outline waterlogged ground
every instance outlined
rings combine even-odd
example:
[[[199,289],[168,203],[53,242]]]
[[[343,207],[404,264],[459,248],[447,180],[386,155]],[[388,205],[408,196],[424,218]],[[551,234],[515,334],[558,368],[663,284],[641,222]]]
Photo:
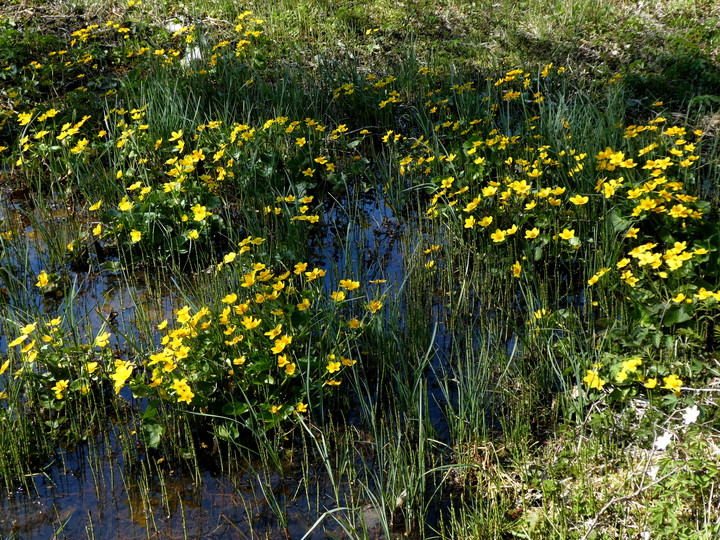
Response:
[[[53,462],[46,465],[33,479],[34,491],[20,489],[5,498],[0,509],[0,529],[7,538],[75,538],[84,537],[130,539],[154,538],[266,538],[303,537],[313,526],[323,505],[331,502],[330,485],[322,480],[323,470],[314,470],[306,493],[301,467],[285,464],[285,474],[281,477],[271,471],[258,471],[254,474],[240,471],[232,474],[203,470],[194,476],[161,463],[149,473],[147,461],[131,465],[124,463],[116,435],[111,433],[73,450],[59,449]],[[280,524],[266,497],[266,491],[284,510],[287,523]],[[334,527],[329,523],[324,533],[322,528],[307,538],[325,538]],[[377,526],[377,517],[367,512],[368,529]]]
[[[720,224],[718,13],[713,2],[672,2],[658,8],[630,0],[538,1],[518,11],[516,2],[369,2],[256,1],[252,13],[224,0],[201,1],[186,7],[154,1],[49,3],[17,1],[0,13],[0,159],[0,434],[0,475],[7,492],[0,505],[0,533],[11,538],[199,537],[292,538],[714,538],[720,535],[720,414],[716,398],[720,385]]]
[[[2,499],[0,507],[0,531],[9,538],[73,538],[84,537],[130,539],[153,537],[166,538],[200,537],[207,538],[300,538],[317,526],[306,538],[325,538],[330,534],[344,535],[331,516],[318,523],[325,510],[335,507],[332,488],[321,462],[311,465],[311,471],[301,467],[292,441],[287,441],[288,451],[282,475],[254,460],[238,471],[239,463],[217,457],[218,448],[205,445],[204,457],[194,466],[188,461],[171,464],[154,452],[140,448],[139,459],[126,464],[121,439],[136,445],[134,417],[99,427],[82,443],[70,448],[59,447],[49,461],[38,465],[36,473]],[[50,318],[69,308],[78,324],[90,326],[92,335],[110,324],[120,337],[117,347],[125,347],[125,336],[134,340],[138,332],[137,313],[156,321],[172,317],[173,309],[185,302],[173,282],[155,282],[152,273],[139,272],[130,279],[120,273],[104,270],[98,260],[83,272],[69,272],[70,292],[41,298],[41,311]],[[386,280],[390,290],[401,286],[403,275],[403,230],[385,201],[362,197],[360,204],[349,205],[335,199],[324,216],[323,232],[312,240],[315,259],[321,267],[362,265],[374,279]],[[30,240],[25,257],[34,276],[42,270],[41,255],[48,249],[30,223],[33,209],[19,203],[6,206],[3,218]],[[382,536],[377,511],[369,504],[359,518],[369,538]],[[147,403],[133,398],[128,388],[119,395],[132,409],[143,410]],[[338,487],[350,497],[355,490],[346,480]],[[284,520],[279,520],[268,499],[283,508]],[[353,228],[350,237],[338,237],[346,234],[349,218],[362,226]],[[441,412],[435,405],[433,417],[442,430]],[[0,335],[0,351],[7,350],[7,338]],[[58,211],[55,220],[62,221],[68,212]],[[351,206],[358,215],[348,217],[347,210]]]

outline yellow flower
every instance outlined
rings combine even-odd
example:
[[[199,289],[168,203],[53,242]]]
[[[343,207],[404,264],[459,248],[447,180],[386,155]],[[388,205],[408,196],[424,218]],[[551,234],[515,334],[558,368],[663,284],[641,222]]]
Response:
[[[19,345],[25,341],[29,336],[26,334],[22,334],[14,340],[8,344],[8,347],[13,347]]]
[[[304,413],[307,412],[308,408],[308,405],[302,402],[298,402],[298,403],[296,406],[296,411],[300,413]]]
[[[515,278],[519,278],[520,275],[522,270],[522,267],[519,261],[516,261],[512,267],[513,275]]]
[[[252,317],[253,316],[245,316],[241,321],[247,330],[250,330],[260,325],[262,321],[261,319]]]
[[[255,284],[255,271],[252,272],[243,276],[243,281],[241,284],[242,287],[249,287]]]
[[[37,323],[31,323],[21,328],[20,330],[22,334],[29,334],[33,332],[36,328],[37,327]]]
[[[276,327],[271,330],[264,333],[264,335],[268,336],[270,339],[274,339],[281,333],[282,329],[282,324],[278,324]]]
[[[42,288],[48,285],[49,281],[49,277],[45,270],[42,270],[40,274],[38,276],[38,281],[36,282],[36,286],[40,288]]]
[[[343,279],[345,280],[340,280],[340,284],[339,282],[340,287],[346,288],[348,291],[353,290],[359,288],[360,285],[358,281],[354,281],[347,279]]]
[[[569,201],[573,203],[575,205],[582,205],[586,204],[589,200],[589,197],[578,194],[568,199],[570,200]]]
[[[171,386],[177,393],[177,397],[178,403],[183,402],[190,404],[194,396],[194,394],[191,389],[187,383],[187,380],[184,378],[174,382]]]
[[[209,214],[206,207],[198,204],[194,205],[196,206],[191,207],[191,210],[194,214],[193,219],[196,221],[203,221]]]
[[[469,217],[465,219],[464,226],[464,228],[473,228],[475,224],[475,220],[474,216],[469,216]]]
[[[140,231],[133,229],[130,233],[132,243],[136,243],[140,241],[142,234]]]
[[[99,210],[101,206],[103,201],[101,199],[91,206],[89,207],[89,211],[95,211]]]
[[[375,313],[381,309],[383,305],[383,303],[379,301],[375,300],[371,300],[366,306],[368,310],[369,310],[373,313]]]
[[[294,363],[290,363],[285,366],[285,373],[290,376],[294,374],[296,370],[296,364]]]
[[[624,258],[622,259],[616,263],[616,268],[620,269],[626,266],[631,262],[629,258]]]
[[[645,387],[649,389],[652,389],[656,387],[658,382],[656,378],[649,378],[644,384]]]
[[[10,359],[7,359],[0,367],[0,375],[2,375],[8,368],[10,364]]]
[[[32,341],[23,347],[20,352],[23,353],[31,352],[34,348],[36,343],[34,339]],[[37,352],[33,351],[36,356]]]
[[[638,367],[642,364],[642,358],[638,357],[634,357],[622,362],[622,370],[630,372],[636,372]]]
[[[69,380],[60,380],[51,388],[55,393],[55,397],[59,400],[63,398],[63,392],[68,388],[69,384]]]
[[[231,304],[235,303],[237,299],[237,295],[236,293],[232,293],[227,295],[221,300],[222,303]]]
[[[134,367],[131,362],[122,360],[115,360],[116,371],[110,376],[114,383],[114,389],[116,394],[118,394],[124,385],[126,381],[131,375]]]
[[[345,298],[345,292],[343,291],[332,291],[330,295],[332,299],[338,302],[342,302]]]
[[[504,241],[506,234],[503,230],[499,229],[498,229],[493,233],[491,234],[491,238],[494,242],[499,243]]]
[[[349,321],[348,322],[348,326],[353,329],[357,329],[361,324],[359,320],[356,318],[354,318]]]
[[[19,125],[23,126],[28,124],[30,121],[32,117],[32,113],[19,113],[18,116],[18,121]]]
[[[102,228],[103,228],[101,223],[99,223],[93,228],[92,232],[94,236],[100,236],[102,232]]]
[[[305,298],[301,303],[297,304],[297,306],[298,310],[302,311],[307,309],[310,307],[311,303],[309,299]]]
[[[118,209],[123,212],[128,211],[132,209],[134,205],[133,203],[127,200],[127,197],[123,197],[121,201],[118,206]]]
[[[587,370],[587,373],[583,380],[590,388],[600,390],[604,386],[606,382],[601,378],[596,370]]]
[[[287,335],[283,335],[283,336],[275,341],[274,347],[271,348],[271,350],[274,354],[278,354],[282,352],[288,344],[289,345],[292,341],[292,337]]]
[[[195,240],[199,238],[199,233],[196,229],[192,229],[187,232],[187,237],[190,239]]]
[[[95,341],[95,343],[94,341],[95,346],[102,348],[108,345],[111,334],[106,332],[102,332],[96,336]]]
[[[569,240],[575,237],[575,233],[574,229],[573,229],[568,230],[566,227],[559,235],[559,237],[565,240]]]
[[[674,373],[669,376],[663,378],[664,383],[663,389],[671,390],[677,394],[680,394],[680,389],[682,385],[682,381]]]
[[[223,263],[228,264],[232,262],[236,259],[237,255],[235,252],[228,252],[223,258]]]
[[[311,271],[305,272],[305,275],[309,282],[320,277],[324,277],[326,275],[326,271],[318,268],[315,268]]]
[[[291,362],[287,359],[287,355],[283,354],[280,354],[277,359],[277,363],[279,368],[283,368]]]
[[[591,286],[595,284],[602,276],[610,270],[609,268],[601,268],[597,273],[590,278],[589,279],[587,283]]]
[[[485,227],[489,226],[492,222],[493,221],[493,217],[491,216],[487,216],[482,218],[479,222],[479,223],[481,227]]]
[[[534,228],[526,231],[525,234],[525,238],[528,239],[533,239],[537,237],[540,233],[539,229],[536,227]]]
[[[329,373],[333,373],[339,371],[341,364],[340,362],[329,361],[326,367],[326,368]]]

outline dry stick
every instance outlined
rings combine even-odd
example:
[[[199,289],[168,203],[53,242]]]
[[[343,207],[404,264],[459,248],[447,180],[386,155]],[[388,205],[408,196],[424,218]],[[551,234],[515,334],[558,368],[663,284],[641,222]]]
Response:
[[[632,493],[621,497],[615,497],[603,506],[593,519],[585,534],[582,536],[581,540],[586,540],[597,525],[600,516],[609,508],[613,505],[622,501],[631,499],[637,496],[641,493],[665,480],[667,478],[685,468],[683,467],[672,471],[659,478],[646,486],[642,486]]]

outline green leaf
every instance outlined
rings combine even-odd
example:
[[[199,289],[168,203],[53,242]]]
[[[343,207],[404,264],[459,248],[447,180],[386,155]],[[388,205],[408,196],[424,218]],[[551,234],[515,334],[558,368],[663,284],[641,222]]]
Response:
[[[165,430],[164,426],[155,422],[142,422],[141,431],[146,446],[152,448],[158,448]]]
[[[632,225],[631,221],[626,219],[621,216],[617,208],[613,208],[608,215],[607,219],[612,226],[613,227],[613,231],[617,233],[621,232],[625,232]]]
[[[220,439],[226,441],[231,442],[235,440],[239,437],[239,429],[234,423],[226,422],[225,423],[218,425],[214,431],[216,436]]]
[[[663,320],[663,325],[668,326],[685,322],[692,319],[692,308],[690,308],[685,304],[678,306],[673,306],[666,311]]]
[[[249,410],[249,406],[247,403],[233,402],[225,404],[222,410],[223,414],[229,416],[238,416],[246,414]]]

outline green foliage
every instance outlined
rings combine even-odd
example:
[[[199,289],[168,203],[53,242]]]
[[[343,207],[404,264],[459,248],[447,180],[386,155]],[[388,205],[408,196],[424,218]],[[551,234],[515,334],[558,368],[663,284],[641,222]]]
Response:
[[[153,189],[138,182],[131,185],[129,192],[138,191],[137,197],[124,197],[116,208],[107,209],[101,217],[106,226],[98,236],[111,239],[125,258],[135,255],[134,260],[143,260],[157,265],[173,261],[182,266],[189,261],[207,263],[211,261],[215,251],[212,241],[225,232],[225,223],[222,217],[213,212],[220,208],[220,199],[209,191],[207,185],[193,182],[169,182],[164,189]]]

